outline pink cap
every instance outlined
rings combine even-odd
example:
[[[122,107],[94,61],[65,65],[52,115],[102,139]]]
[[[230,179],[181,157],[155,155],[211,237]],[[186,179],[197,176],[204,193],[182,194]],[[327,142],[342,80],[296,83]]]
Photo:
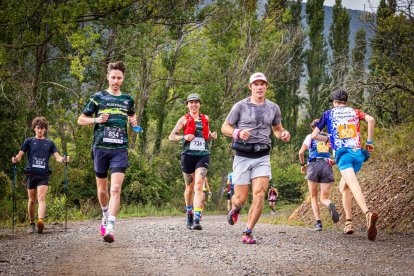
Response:
[[[249,80],[249,84],[252,84],[254,81],[259,80],[265,81],[267,84],[268,82],[264,74],[260,72],[257,72],[251,75]]]

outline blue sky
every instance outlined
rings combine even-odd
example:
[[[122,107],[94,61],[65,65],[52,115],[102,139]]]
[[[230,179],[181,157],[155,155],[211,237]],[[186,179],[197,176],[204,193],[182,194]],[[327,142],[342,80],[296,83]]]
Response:
[[[342,0],[342,6],[343,6],[349,9],[360,10],[364,10],[364,3],[365,5],[365,11],[370,12],[375,12],[380,0]],[[335,0],[325,0],[324,3],[325,6],[332,6],[335,4]],[[301,1],[306,3],[306,0]]]

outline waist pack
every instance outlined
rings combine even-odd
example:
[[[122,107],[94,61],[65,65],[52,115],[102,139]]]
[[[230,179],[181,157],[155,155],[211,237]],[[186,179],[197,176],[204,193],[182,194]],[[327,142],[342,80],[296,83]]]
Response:
[[[235,141],[232,144],[232,149],[246,153],[258,153],[267,152],[270,150],[270,146],[266,144],[254,143],[242,143]]]

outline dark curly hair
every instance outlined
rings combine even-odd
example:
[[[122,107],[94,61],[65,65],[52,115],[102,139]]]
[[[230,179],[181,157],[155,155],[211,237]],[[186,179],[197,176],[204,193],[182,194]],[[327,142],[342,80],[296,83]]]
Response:
[[[112,70],[119,70],[124,74],[125,74],[126,68],[123,62],[124,61],[115,61],[117,62],[110,63],[108,64],[107,71],[108,75]]]
[[[48,126],[49,124],[46,118],[42,116],[38,117],[35,117],[32,122],[32,127],[33,129],[36,128],[37,125],[39,128],[43,128],[48,129]]]

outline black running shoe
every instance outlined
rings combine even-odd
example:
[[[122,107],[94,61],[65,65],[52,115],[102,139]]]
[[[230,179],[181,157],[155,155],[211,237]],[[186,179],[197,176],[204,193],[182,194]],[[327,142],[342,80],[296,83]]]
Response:
[[[329,207],[330,212],[333,222],[336,223],[339,221],[340,216],[338,212],[336,211],[335,204],[331,202],[328,207]]]
[[[187,228],[191,230],[193,229],[194,219],[194,214],[192,213],[187,213]]]
[[[195,223],[192,229],[195,230],[202,230],[202,226],[200,225],[200,221],[197,219],[195,219]]]

